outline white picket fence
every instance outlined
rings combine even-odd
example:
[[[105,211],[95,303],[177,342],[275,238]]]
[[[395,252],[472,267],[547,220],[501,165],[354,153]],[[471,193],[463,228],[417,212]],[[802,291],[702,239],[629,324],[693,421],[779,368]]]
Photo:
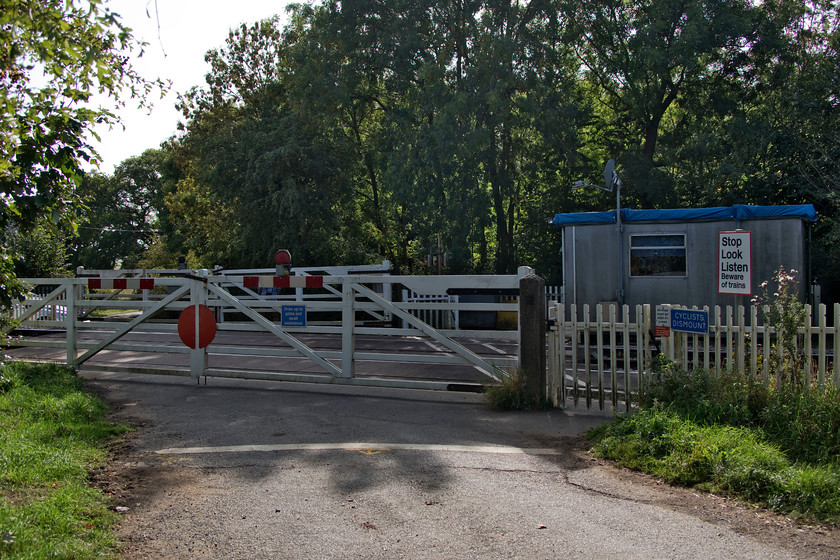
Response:
[[[32,318],[33,320],[56,321],[66,321],[67,306],[62,303],[65,298],[56,298],[55,302],[43,306]],[[16,301],[12,303],[11,312],[11,318],[16,319],[24,315],[32,305],[37,305],[42,298],[37,296],[27,298],[27,303]]]
[[[635,320],[631,320],[630,307],[625,305],[619,314],[616,306],[596,305],[594,319],[587,304],[579,310],[577,306],[571,306],[568,316],[562,303],[549,307],[548,355],[547,396],[554,406],[563,407],[570,405],[577,407],[583,403],[590,409],[595,401],[603,411],[607,402],[611,402],[612,410],[629,409],[638,396],[646,375],[650,373],[652,358],[649,330],[650,320],[650,306],[635,306]]]
[[[762,323],[763,310],[756,306],[703,308],[709,313],[709,333],[699,334],[672,331],[671,336],[655,338],[650,305],[636,306],[632,317],[630,306],[597,305],[592,313],[590,306],[571,307],[568,314],[561,303],[550,308],[548,395],[555,406],[579,406],[583,403],[590,409],[595,402],[603,410],[609,403],[614,411],[628,410],[638,401],[651,379],[653,361],[658,355],[686,370],[703,369],[719,374],[726,371],[752,372],[766,383],[781,378],[783,365],[783,345],[775,328]],[[811,306],[805,306],[806,318],[798,329],[796,353],[801,361],[805,384],[823,387],[830,383],[840,387],[840,367],[834,367],[834,356],[840,355],[840,303],[833,306],[832,326],[828,326],[828,313],[825,305],[818,305],[815,315]]]

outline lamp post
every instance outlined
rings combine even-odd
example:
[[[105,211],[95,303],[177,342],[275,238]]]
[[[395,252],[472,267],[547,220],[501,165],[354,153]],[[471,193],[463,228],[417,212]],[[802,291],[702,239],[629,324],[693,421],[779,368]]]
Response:
[[[616,195],[616,215],[618,262],[618,286],[616,295],[616,299],[619,305],[622,305],[624,300],[624,268],[623,263],[624,259],[621,211],[620,196],[620,191],[622,183],[616,172],[614,159],[610,159],[607,163],[604,170],[604,176],[605,186],[586,183],[583,181],[577,181],[573,184],[573,188],[587,188],[592,187],[611,192],[615,189]]]

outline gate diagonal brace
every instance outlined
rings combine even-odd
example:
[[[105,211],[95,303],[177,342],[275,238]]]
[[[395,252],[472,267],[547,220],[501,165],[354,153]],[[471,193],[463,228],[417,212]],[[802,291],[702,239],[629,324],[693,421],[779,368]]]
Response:
[[[221,288],[209,282],[207,288],[212,292],[235,307],[244,314],[268,331],[274,334],[290,345],[303,355],[307,357],[322,367],[329,373],[335,376],[341,376],[341,369],[326,360],[320,356],[314,351],[303,343],[257,313],[243,304],[233,296]]]
[[[506,373],[487,362],[481,357],[455,341],[439,333],[435,328],[396,306],[380,296],[372,290],[358,283],[354,283],[352,288],[386,310],[391,312],[436,341],[442,344],[478,368],[486,375],[496,381],[501,381],[500,376],[507,377]]]
[[[118,340],[127,334],[138,325],[150,319],[165,309],[168,304],[177,300],[191,289],[186,285],[179,288],[162,300],[157,306],[152,309],[148,310],[125,326],[122,330],[118,331],[95,346],[78,358],[76,364],[79,366],[102,350],[110,344]]]

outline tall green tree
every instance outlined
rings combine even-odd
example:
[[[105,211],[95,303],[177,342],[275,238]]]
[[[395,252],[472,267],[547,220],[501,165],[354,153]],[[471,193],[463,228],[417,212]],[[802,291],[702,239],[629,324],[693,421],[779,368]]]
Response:
[[[287,51],[278,41],[277,20],[268,20],[249,26],[243,26],[231,32],[225,46],[208,53],[212,68],[207,88],[193,90],[182,100],[182,108],[188,119],[187,132],[178,142],[179,155],[188,171],[188,181],[178,185],[182,195],[189,196],[185,189],[192,189],[222,213],[233,210],[228,223],[231,240],[225,255],[214,250],[213,257],[217,264],[232,266],[268,266],[277,248],[291,248],[297,265],[342,261],[367,257],[364,237],[353,238],[353,228],[357,224],[346,159],[347,145],[324,118],[315,118],[305,105],[297,105],[290,101],[286,86],[279,78],[280,69],[286,66]],[[252,63],[267,64],[272,61],[265,73],[251,73]],[[255,75],[263,76],[263,82],[249,82]],[[216,73],[221,71],[227,77],[217,79]]]
[[[366,76],[366,84],[376,83],[382,91],[369,96],[370,89],[350,87],[359,100],[369,99],[381,113],[383,136],[379,144],[372,143],[383,166],[382,185],[394,208],[394,222],[406,239],[398,244],[406,248],[415,240],[420,248],[442,234],[445,244],[453,249],[455,269],[510,271],[517,267],[517,239],[525,232],[519,227],[521,211],[532,203],[528,196],[548,192],[557,172],[567,166],[569,156],[575,152],[575,110],[570,110],[575,96],[570,51],[562,45],[557,9],[548,2],[525,2],[495,1],[328,3],[329,20],[346,51],[346,73]]]
[[[169,238],[218,264],[266,266],[277,247],[292,248],[298,264],[352,262],[390,258],[400,270],[415,272],[440,234],[452,272],[510,272],[523,263],[556,277],[560,241],[544,223],[555,212],[613,208],[613,195],[572,189],[575,179],[599,182],[605,160],[616,156],[624,184],[624,205],[660,206],[816,202],[822,213],[835,209],[836,115],[836,6],[827,0],[631,0],[452,0],[327,2],[294,6],[289,25],[280,30],[275,20],[236,28],[222,48],[209,52],[208,86],[184,96],[185,133],[174,142],[176,160],[186,176],[166,199],[177,229]],[[826,241],[840,236],[818,228],[814,233]]]
[[[189,123],[178,147],[191,171],[189,187],[213,197],[236,217],[231,223],[243,245],[229,248],[228,257],[239,262],[265,262],[278,246],[289,246],[310,263],[389,258],[402,270],[413,270],[439,234],[450,251],[451,271],[513,271],[522,257],[545,245],[537,239],[545,233],[545,216],[563,208],[548,208],[562,197],[556,183],[572,184],[570,161],[577,159],[577,128],[585,119],[571,51],[564,44],[557,6],[549,2],[488,1],[327,3],[294,7],[290,24],[281,34],[273,21],[234,29],[224,47],[207,53],[211,66],[207,88],[190,92],[182,107]]]
[[[136,74],[126,59],[127,52],[140,46],[102,0],[1,0],[0,5],[0,196],[0,229],[15,224],[23,232],[44,217],[55,224],[69,216],[67,209],[78,201],[74,189],[81,182],[83,164],[97,159],[87,135],[94,124],[115,121],[116,117],[111,111],[90,105],[93,93],[103,94],[120,103],[128,96],[143,100],[155,85]],[[5,249],[0,253],[0,303],[7,305],[20,288],[14,280],[11,264]]]
[[[14,273],[17,277],[26,278],[38,278],[61,277],[69,274],[67,269],[68,257],[66,244],[67,240],[72,234],[67,231],[63,231],[49,223],[39,223],[27,229],[26,233],[14,226],[10,226],[2,237],[3,246],[14,259]],[[46,222],[47,218],[42,218],[42,222]]]
[[[95,173],[86,175],[81,185],[76,191],[85,204],[78,229],[78,235],[71,244],[71,261],[73,265],[94,269],[135,268],[161,227],[161,214],[166,212],[164,202],[165,194],[174,190],[174,184],[177,178],[166,174],[172,172],[172,167],[168,164],[169,154],[160,150],[147,150],[142,155],[127,159],[117,166],[112,176]]]
[[[663,134],[680,134],[679,127],[685,122],[680,111],[697,99],[708,101],[704,111],[725,110],[728,100],[723,98],[727,92],[719,87],[726,79],[742,77],[751,67],[754,54],[764,52],[776,33],[766,22],[766,13],[759,4],[741,0],[564,0],[563,11],[568,23],[568,41],[576,46],[585,76],[593,84],[593,93],[610,110],[594,125],[610,130],[614,137],[607,141],[622,165],[628,192],[644,207],[677,203],[668,160],[660,157],[660,144]]]

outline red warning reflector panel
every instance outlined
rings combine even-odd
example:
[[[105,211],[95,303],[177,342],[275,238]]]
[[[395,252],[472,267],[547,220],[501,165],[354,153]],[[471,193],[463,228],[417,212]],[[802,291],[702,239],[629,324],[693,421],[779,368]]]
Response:
[[[324,284],[322,276],[243,276],[243,287],[252,289],[263,288],[323,288]]]
[[[153,289],[155,286],[155,280],[152,278],[134,279],[116,278],[112,279],[94,278],[88,279],[88,288],[92,290],[97,289]]]

